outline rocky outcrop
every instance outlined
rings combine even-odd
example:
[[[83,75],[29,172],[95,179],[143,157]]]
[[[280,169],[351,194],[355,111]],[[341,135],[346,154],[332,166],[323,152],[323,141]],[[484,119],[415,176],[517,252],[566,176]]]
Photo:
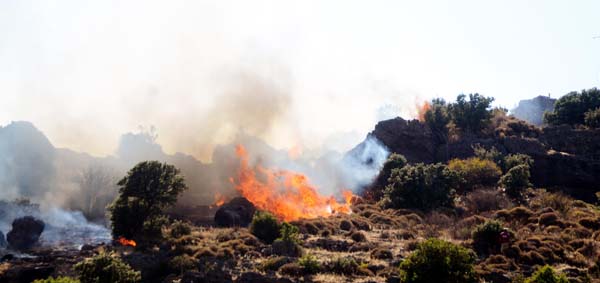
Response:
[[[19,250],[24,251],[28,250],[37,244],[39,240],[40,236],[44,230],[45,225],[43,221],[36,219],[31,216],[27,216],[15,219],[12,224],[12,229],[7,235],[7,241],[11,249]]]
[[[222,205],[215,214],[214,220],[217,225],[223,227],[245,227],[249,225],[255,213],[256,209],[252,203],[245,198],[241,197],[233,198],[230,202]]]
[[[539,96],[532,99],[525,100],[521,100],[516,108],[511,110],[511,114],[520,119],[528,122],[534,125],[539,126],[543,124],[543,116],[545,112],[552,112],[554,109],[554,105],[557,100],[546,96]]]
[[[554,187],[560,188],[586,199],[591,197],[600,183],[600,130],[573,128],[569,126],[548,127],[536,130],[537,135],[524,135],[517,132],[511,135],[496,135],[484,137],[478,136],[465,136],[458,140],[447,144],[437,144],[428,126],[417,120],[406,121],[402,117],[379,122],[371,134],[381,141],[390,151],[402,154],[412,163],[422,162],[426,163],[437,162],[446,162],[451,159],[456,158],[464,159],[474,155],[473,146],[478,145],[487,148],[494,147],[504,154],[519,153],[530,155],[534,160],[534,164],[531,169],[531,179],[536,186],[549,188]]]
[[[433,162],[435,158],[435,153],[436,145],[434,144],[432,130],[426,125],[416,120],[406,120],[399,117],[394,119],[382,121],[377,124],[374,130],[370,135],[373,135],[388,148],[390,152],[394,152],[404,155],[409,162]]]

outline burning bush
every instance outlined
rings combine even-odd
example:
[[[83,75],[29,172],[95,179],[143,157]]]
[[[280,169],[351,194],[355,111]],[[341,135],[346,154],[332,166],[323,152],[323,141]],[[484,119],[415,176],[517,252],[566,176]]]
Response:
[[[103,282],[126,283],[134,283],[141,282],[141,273],[134,270],[115,255],[106,253],[102,253],[92,258],[90,258],[74,266],[75,271],[78,273],[81,283],[98,283]]]
[[[281,227],[277,219],[271,214],[267,212],[257,212],[254,216],[251,223],[250,228],[250,232],[255,236],[262,241],[266,243],[271,243],[280,236],[280,231]]]
[[[461,283],[478,282],[473,265],[475,261],[475,256],[473,252],[463,247],[438,239],[431,239],[419,244],[416,250],[405,260],[400,264],[401,282],[412,283],[442,282],[453,283]]]
[[[109,208],[113,234],[114,237],[124,237],[139,240],[143,238],[148,239],[148,235],[156,236],[160,238],[160,231],[165,222],[162,218],[163,210],[176,202],[177,196],[187,188],[185,184],[184,179],[177,168],[171,165],[166,164],[162,164],[157,161],[146,161],[138,164],[130,170],[126,176],[118,182],[119,187],[119,196]]]
[[[398,170],[394,170],[390,179],[391,182],[386,189],[387,205],[393,208],[412,208],[427,211],[442,207],[451,207],[453,204],[453,196],[458,183],[459,178],[457,174],[442,164],[424,164],[420,163],[415,165],[408,165]]]

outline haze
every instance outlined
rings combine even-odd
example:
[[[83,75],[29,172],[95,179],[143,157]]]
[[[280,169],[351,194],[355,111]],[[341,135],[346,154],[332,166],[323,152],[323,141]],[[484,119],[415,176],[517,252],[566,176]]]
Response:
[[[260,137],[276,148],[300,147],[309,150],[346,150],[361,141],[378,120],[397,116],[414,117],[416,105],[427,99],[440,96],[451,99],[460,93],[478,92],[496,98],[496,104],[512,108],[520,99],[549,94],[557,97],[570,91],[597,86],[600,78],[600,40],[599,1],[418,1],[301,1],[0,1],[0,125],[15,120],[31,121],[48,136],[54,145],[103,156],[114,153],[121,134],[143,128],[155,127],[159,142],[167,152],[185,152],[207,161],[215,144],[226,143],[241,132]]]

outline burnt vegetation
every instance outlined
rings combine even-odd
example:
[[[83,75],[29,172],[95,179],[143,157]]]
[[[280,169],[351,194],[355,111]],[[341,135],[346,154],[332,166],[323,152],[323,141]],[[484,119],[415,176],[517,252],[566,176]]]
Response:
[[[353,198],[352,213],[286,222],[265,211],[257,211],[244,202],[243,209],[235,199],[217,225],[200,225],[192,219],[176,219],[166,211],[186,188],[185,181],[174,166],[157,162],[143,162],[135,166],[118,183],[118,194],[108,209],[113,236],[137,241],[135,247],[115,243],[91,247],[54,269],[38,282],[461,282],[600,282],[600,212],[596,199],[583,192],[596,191],[588,185],[598,183],[584,175],[590,172],[598,174],[595,154],[584,156],[554,138],[556,128],[585,137],[598,126],[600,91],[593,89],[569,94],[557,101],[554,111],[545,115],[549,127],[539,128],[508,115],[506,109],[491,108],[492,99],[478,94],[460,95],[454,103],[435,99],[421,121],[412,122],[427,130],[432,150],[420,161],[414,153],[409,161],[402,153],[410,149],[386,136],[381,138],[393,152],[361,197]],[[551,166],[568,166],[575,164],[587,170],[572,179],[552,175],[573,173]],[[7,277],[20,263],[7,261],[0,264],[0,274]],[[89,212],[94,212],[98,207],[87,205]],[[382,121],[382,127],[395,121]]]

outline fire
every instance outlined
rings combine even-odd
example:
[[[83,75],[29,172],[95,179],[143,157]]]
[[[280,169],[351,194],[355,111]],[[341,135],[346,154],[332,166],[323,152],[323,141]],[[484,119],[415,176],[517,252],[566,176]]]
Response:
[[[214,197],[214,202],[211,206],[215,205],[213,206],[219,207],[223,205],[228,199],[227,197],[219,193],[216,193]]]
[[[125,237],[121,237],[117,240],[121,245],[125,246],[129,246],[136,247],[137,243],[133,240],[126,239]]]
[[[298,159],[302,154],[303,150],[301,146],[299,145],[295,145],[289,149],[288,152],[288,157],[292,160]]]
[[[425,121],[425,113],[431,108],[431,104],[429,102],[425,101],[422,105],[417,105],[417,119],[420,121]]]
[[[240,165],[237,183],[232,178],[230,179],[240,193],[258,208],[272,213],[284,221],[290,221],[305,218],[325,217],[337,213],[350,213],[350,201],[354,195],[347,190],[343,194],[346,200],[346,203],[338,203],[333,196],[325,196],[321,195],[317,192],[316,188],[311,185],[308,179],[305,175],[299,173],[282,170],[273,170],[259,166],[254,169],[248,165],[248,156],[244,147],[239,144],[236,148],[236,153],[240,160]]]

